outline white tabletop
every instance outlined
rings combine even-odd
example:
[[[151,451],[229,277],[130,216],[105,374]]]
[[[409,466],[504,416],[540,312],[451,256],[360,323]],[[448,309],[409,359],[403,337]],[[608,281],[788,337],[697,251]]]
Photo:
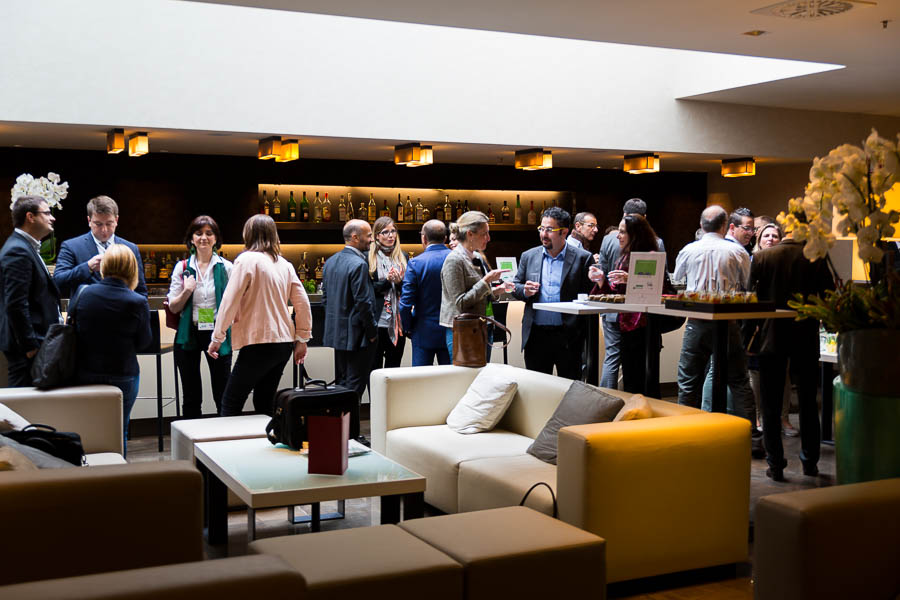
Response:
[[[265,438],[254,438],[199,443],[195,445],[195,457],[202,463],[248,506],[255,509],[346,499],[423,492],[426,486],[425,478],[373,451],[365,454],[348,458],[348,470],[342,475],[308,474],[308,457],[283,445],[274,446]]]
[[[838,362],[838,358],[836,353],[828,352],[824,351],[820,351],[820,362],[828,363],[832,363],[836,364]]]
[[[646,304],[636,304],[610,303],[586,301],[584,302],[533,303],[533,307],[537,310],[543,310],[562,313],[580,315],[586,315],[612,313],[627,312],[646,312],[648,307]]]
[[[775,311],[712,313],[697,311],[677,309],[669,309],[661,305],[659,306],[649,306],[648,313],[691,318],[701,320],[709,320],[713,321],[722,320],[763,319],[792,318],[797,317],[797,312],[792,310],[778,309]]]

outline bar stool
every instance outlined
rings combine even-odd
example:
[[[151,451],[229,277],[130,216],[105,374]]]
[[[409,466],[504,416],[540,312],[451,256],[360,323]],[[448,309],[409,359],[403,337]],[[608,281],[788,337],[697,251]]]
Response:
[[[156,387],[158,443],[158,451],[162,452],[164,447],[163,440],[164,431],[163,418],[163,400],[174,400],[177,418],[181,416],[177,363],[173,359],[174,381],[174,397],[163,396],[162,385],[162,355],[174,352],[174,342],[161,343],[160,311],[150,310],[150,323],[152,335],[152,339],[149,345],[137,352],[138,356],[155,356],[156,368]],[[138,399],[147,399],[153,397],[139,396]]]

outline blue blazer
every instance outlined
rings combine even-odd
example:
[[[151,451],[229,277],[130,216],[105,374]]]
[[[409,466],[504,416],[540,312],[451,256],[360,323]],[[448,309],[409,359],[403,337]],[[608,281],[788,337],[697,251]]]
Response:
[[[0,350],[23,354],[40,347],[50,325],[59,322],[59,292],[38,254],[26,239],[18,233],[13,232],[0,250]]]
[[[89,233],[64,241],[60,248],[54,273],[54,280],[61,293],[70,298],[79,285],[97,283],[101,281],[100,272],[92,272],[86,263],[99,252],[92,235]],[[116,235],[114,242],[128,246],[136,256],[138,267],[138,283],[134,291],[146,297],[148,292],[145,282],[143,265],[138,246]]]
[[[448,247],[442,244],[432,244],[421,254],[409,261],[403,281],[399,308],[403,329],[417,348],[444,348],[446,344],[446,329],[439,324],[442,295],[441,270],[445,259],[451,251]]]
[[[147,346],[152,338],[149,308],[147,298],[129,289],[124,282],[117,278],[106,278],[96,284],[85,287],[80,294],[71,313],[75,320],[78,354],[77,377],[89,379],[105,376],[133,376],[139,374],[137,351]]]

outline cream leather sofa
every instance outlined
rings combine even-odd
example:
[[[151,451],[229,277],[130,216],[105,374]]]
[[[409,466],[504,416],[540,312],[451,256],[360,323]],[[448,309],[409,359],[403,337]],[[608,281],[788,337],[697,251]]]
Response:
[[[199,472],[188,461],[175,461],[126,464],[122,457],[121,392],[113,386],[80,386],[43,392],[28,388],[0,390],[0,401],[29,421],[51,425],[62,431],[74,431],[80,433],[90,466],[30,471],[0,472],[0,505],[5,543],[0,546],[0,585],[201,560],[203,556],[202,539],[202,480]]]
[[[542,462],[525,452],[556,408],[572,381],[508,366],[519,388],[505,416],[492,432],[467,435],[457,434],[445,425],[446,418],[480,370],[450,366],[378,369],[371,374],[371,447],[427,478],[426,501],[449,514],[518,504],[530,486],[543,480],[557,492],[560,519],[603,537],[607,543],[607,581],[612,582],[747,560],[749,515],[750,427],[746,420],[723,414],[712,414],[664,401],[650,400],[655,418],[569,427],[560,431],[558,466]],[[553,507],[548,493],[538,487],[530,496],[527,505],[549,514]],[[623,397],[630,396],[617,391],[605,390]]]

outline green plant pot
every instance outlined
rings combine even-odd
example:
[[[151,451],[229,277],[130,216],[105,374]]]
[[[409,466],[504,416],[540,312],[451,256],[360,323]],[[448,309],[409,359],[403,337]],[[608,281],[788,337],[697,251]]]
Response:
[[[900,351],[897,346],[900,341],[900,331],[891,329],[864,329],[839,334],[837,340],[841,382],[848,388],[861,393],[878,396],[894,396],[900,398],[900,385],[897,380],[900,375]]]
[[[900,395],[882,396],[867,394],[849,388],[836,377],[833,384],[835,407],[835,437],[836,472],[838,485],[889,478],[900,477]]]

